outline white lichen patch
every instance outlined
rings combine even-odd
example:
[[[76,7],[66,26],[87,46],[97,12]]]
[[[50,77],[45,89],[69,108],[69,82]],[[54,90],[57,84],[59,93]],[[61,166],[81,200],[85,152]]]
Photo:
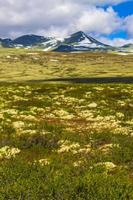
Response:
[[[94,103],[91,103],[87,106],[90,108],[96,108],[97,107],[97,103],[93,102]]]
[[[12,123],[14,128],[16,129],[20,129],[24,128],[25,125],[23,121],[16,121]]]
[[[58,62],[60,60],[52,59],[49,61],[54,62]]]
[[[54,113],[56,116],[62,119],[69,119],[67,120],[74,118],[74,115],[70,113],[69,113],[66,111],[62,109],[58,110],[55,110]]]
[[[94,118],[94,113],[93,115],[92,111],[86,110],[82,110],[84,111],[79,111],[81,112],[77,113],[80,117],[87,119],[85,120],[93,120]]]
[[[133,118],[132,120],[128,121],[130,120],[126,121],[126,124],[131,125],[133,125]]]
[[[132,129],[130,127],[126,126],[124,127],[120,126],[116,128],[113,133],[115,134],[126,135],[130,135],[132,133]]]
[[[1,110],[1,113],[4,113],[2,114],[7,113],[9,115],[14,115],[14,116],[18,115],[18,110],[14,109],[5,109]]]
[[[100,162],[96,164],[95,163],[94,167],[101,166],[105,167],[107,171],[111,171],[115,169],[117,166],[112,162]]]
[[[8,159],[13,158],[18,154],[20,153],[20,150],[17,148],[7,146],[3,146],[5,147],[0,148],[0,159]]]
[[[95,90],[99,91],[103,91],[105,89],[102,87],[94,87]]]
[[[78,143],[73,143],[67,140],[66,141],[62,140],[57,143],[61,146],[60,147],[57,152],[59,153],[72,152],[74,154],[78,153],[79,147],[80,149],[80,144]]]
[[[121,100],[118,100],[117,103],[119,105],[122,107],[124,107],[126,104],[126,102]]]
[[[86,100],[82,99],[79,99],[74,97],[62,95],[61,96],[60,94],[59,99],[63,99],[61,100],[69,106],[75,104],[79,104],[84,102]]]
[[[119,112],[117,112],[116,115],[118,118],[124,118],[125,115],[123,113]]]
[[[82,148],[79,149],[78,152],[79,153],[87,154],[91,152],[92,149],[90,144],[86,145]]]
[[[36,130],[28,129],[26,130],[21,131],[21,134],[33,135],[37,133],[37,131]]]
[[[89,122],[86,126],[87,129],[91,131],[102,132],[105,130],[114,130],[112,131],[116,130],[116,129],[121,127],[120,124],[121,123],[117,120],[116,120],[114,116],[107,116],[103,117],[98,115],[97,117],[93,117],[93,118],[91,117],[86,119],[90,122],[90,124]]]
[[[36,160],[33,162],[36,164],[40,164],[38,165],[45,166],[50,165],[50,160],[46,158],[42,158],[44,159]]]
[[[109,143],[111,144],[107,144],[100,146],[99,150],[100,150],[104,153],[106,153],[111,152],[109,151],[113,149],[111,148],[119,148],[119,144],[115,144]]]
[[[80,161],[75,161],[73,164],[74,167],[79,167],[84,165],[84,161],[82,160],[78,160]]]
[[[22,120],[29,121],[37,121],[36,117],[32,115],[28,114],[28,115],[21,114],[20,117]]]

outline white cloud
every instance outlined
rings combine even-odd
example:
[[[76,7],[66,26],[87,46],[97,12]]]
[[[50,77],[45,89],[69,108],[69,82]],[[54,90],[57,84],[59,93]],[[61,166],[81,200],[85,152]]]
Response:
[[[133,43],[133,39],[129,39],[117,38],[111,39],[113,40],[104,37],[101,37],[97,38],[98,40],[104,43],[112,46],[116,46],[119,47],[124,45],[127,44]]]
[[[54,36],[65,36],[76,31],[82,30],[90,34],[90,33],[99,36],[103,34],[109,34],[116,30],[121,29],[124,19],[121,19],[113,9],[109,6],[106,10],[96,6],[103,5],[111,5],[116,4],[127,1],[129,0],[27,0],[0,0],[0,37],[15,37],[24,34],[32,33],[36,34]],[[131,35],[132,33],[132,29],[131,19],[130,17],[126,19],[126,27]]]
[[[128,2],[129,1],[133,1],[131,0],[64,0],[60,2],[71,2],[76,3],[74,2],[78,3],[94,5],[116,5],[120,3]]]
[[[125,28],[130,36],[133,37],[133,15],[129,15],[131,16],[126,17],[125,22]]]
[[[100,8],[99,9],[95,7],[92,7],[82,13],[81,17],[77,20],[76,25],[77,23],[77,28],[81,27],[81,29],[86,31],[98,34],[109,34],[114,31],[120,28],[122,24],[122,22],[121,20],[110,6],[106,11],[104,9]]]
[[[110,7],[106,10],[102,9],[89,4],[96,4],[100,1],[93,0],[89,1],[85,0],[81,1],[77,0],[50,0],[46,1],[40,0],[36,1],[36,0],[29,1],[25,0],[4,0],[6,1],[0,0],[0,18],[1,34],[4,35],[6,34],[10,36],[13,33],[39,33],[39,32],[43,34],[48,33],[53,35],[55,32],[55,35],[61,35],[63,29],[63,34],[65,35],[69,33],[73,32],[77,30],[81,30],[91,32],[95,32],[98,34],[103,33],[107,34],[118,28],[120,25],[120,20],[116,13]],[[103,4],[108,2],[104,0],[100,2]],[[115,3],[119,1],[108,1],[111,3]],[[111,24],[110,22],[111,19]]]

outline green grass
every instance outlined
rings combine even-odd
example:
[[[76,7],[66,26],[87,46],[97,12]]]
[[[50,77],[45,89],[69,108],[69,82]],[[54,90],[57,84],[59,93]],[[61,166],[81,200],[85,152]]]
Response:
[[[20,200],[44,200],[105,200],[133,200],[133,169],[132,165],[133,161],[133,84],[105,84],[101,85],[97,84],[52,84],[1,83],[0,86],[0,200]]]

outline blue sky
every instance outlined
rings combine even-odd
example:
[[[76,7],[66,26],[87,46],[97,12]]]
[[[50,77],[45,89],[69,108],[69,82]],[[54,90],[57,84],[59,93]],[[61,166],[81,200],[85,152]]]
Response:
[[[133,43],[133,0],[27,0],[0,0],[0,37],[5,38],[9,37],[14,38],[20,36],[24,34],[36,34],[45,36],[64,37],[77,31],[81,30],[90,35],[103,42],[113,45],[119,46],[128,43]]]
[[[133,1],[129,1],[129,2],[120,3],[120,4],[113,6],[114,9],[117,13],[118,11],[119,16],[121,17],[125,17],[129,15],[132,15],[133,13]]]
[[[120,4],[113,6],[113,9],[117,12],[120,17],[124,17],[123,18],[133,14],[133,1],[129,1],[129,2],[120,3]],[[122,38],[126,38],[124,39],[128,38],[128,35],[126,31],[120,30],[122,31],[118,31],[114,33],[110,34],[110,36],[109,36],[111,39],[119,37]]]
[[[123,2],[112,6],[113,10],[117,13],[119,17],[123,18],[123,20],[127,17],[133,15],[133,0],[130,1],[124,2]],[[133,38],[128,34],[127,30],[123,30],[121,29],[123,28],[119,29],[111,33],[106,37],[110,39],[112,39],[110,40],[117,38],[127,39],[128,40],[129,38]],[[103,6],[104,9],[107,9],[108,7],[108,5]]]

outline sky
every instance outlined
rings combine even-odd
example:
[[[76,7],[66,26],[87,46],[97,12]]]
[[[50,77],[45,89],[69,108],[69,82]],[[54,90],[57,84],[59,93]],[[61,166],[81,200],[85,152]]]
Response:
[[[0,0],[0,37],[5,38],[9,37],[11,38],[15,38],[24,34],[36,34],[46,36],[65,37],[77,31],[83,31],[87,34],[105,43],[117,46],[123,45],[127,43],[133,43],[133,0],[4,0]]]

